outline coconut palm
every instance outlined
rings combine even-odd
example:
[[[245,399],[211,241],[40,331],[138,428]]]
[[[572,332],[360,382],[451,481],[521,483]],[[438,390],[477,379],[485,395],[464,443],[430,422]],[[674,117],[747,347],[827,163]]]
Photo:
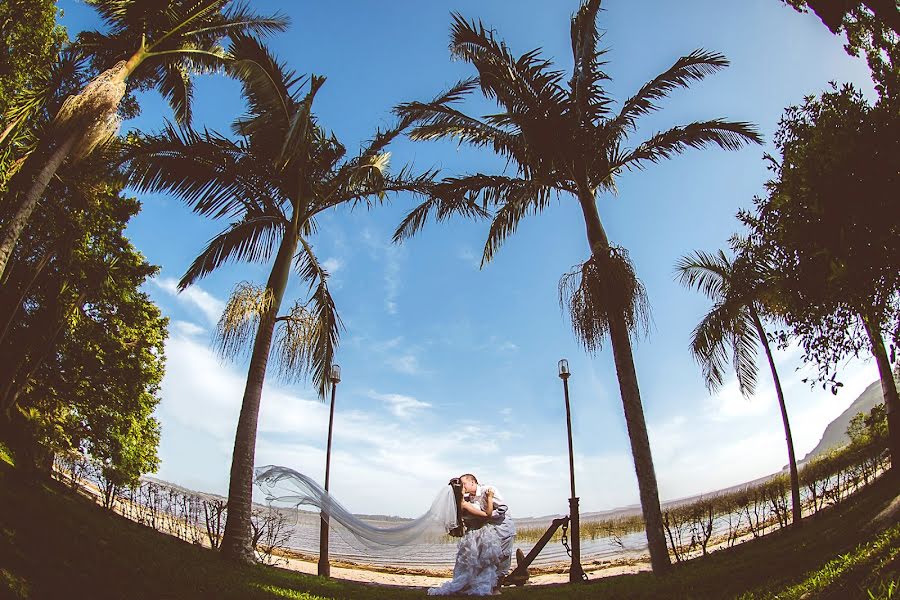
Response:
[[[84,0],[97,11],[107,26],[107,33],[93,31],[80,34],[77,44],[90,58],[97,72],[102,71],[78,93],[69,97],[57,113],[53,131],[45,141],[43,151],[32,156],[42,163],[9,219],[0,230],[0,277],[5,270],[14,246],[51,179],[65,160],[76,160],[90,153],[117,132],[119,106],[128,88],[157,89],[171,105],[178,123],[188,123],[191,117],[192,73],[215,70],[224,64],[225,54],[218,42],[224,37],[239,32],[261,34],[284,29],[288,24],[282,16],[259,17],[234,0]]]
[[[240,285],[228,303],[218,328],[218,341],[223,355],[236,355],[252,340],[252,351],[235,441],[228,499],[228,516],[222,544],[223,554],[239,560],[251,560],[250,515],[257,421],[267,365],[275,336],[275,354],[284,377],[310,376],[323,399],[342,324],[328,287],[328,274],[314,253],[309,237],[316,231],[316,216],[340,205],[376,204],[393,192],[424,192],[434,173],[413,176],[407,168],[393,175],[387,171],[390,154],[384,150],[408,125],[402,121],[392,128],[378,131],[356,157],[345,159],[345,147],[319,125],[312,111],[314,98],[326,79],[318,76],[301,77],[276,60],[255,38],[236,35],[232,43],[233,70],[242,80],[249,113],[232,124],[237,140],[209,131],[201,133],[169,125],[161,134],[140,140],[130,152],[130,172],[133,183],[142,191],[168,191],[178,196],[199,215],[230,220],[230,225],[210,242],[179,281],[182,290],[231,260],[273,264],[265,286]],[[308,298],[296,301],[285,315],[279,315],[292,267],[309,287]]]
[[[470,23],[455,13],[451,33],[452,56],[473,64],[479,76],[456,84],[442,99],[443,103],[407,103],[396,108],[400,115],[418,120],[410,135],[419,140],[454,138],[473,146],[490,148],[517,168],[515,176],[478,173],[446,179],[436,186],[432,196],[406,216],[394,236],[398,241],[417,233],[432,214],[440,221],[456,214],[492,218],[481,265],[489,261],[525,215],[541,213],[554,196],[576,201],[583,214],[591,257],[560,282],[561,302],[568,305],[574,330],[589,352],[598,351],[606,334],[610,336],[634,460],[654,572],[664,572],[670,565],[663,533],[656,480],[629,336],[647,317],[646,297],[625,250],[609,241],[596,205],[597,194],[615,191],[616,179],[625,170],[639,169],[688,149],[716,145],[731,151],[761,139],[750,124],[717,119],[673,127],[629,148],[626,143],[639,117],[657,109],[656,100],[728,65],[723,55],[698,50],[677,60],[672,67],[646,84],[616,112],[603,84],[610,78],[604,73],[603,50],[598,48],[600,35],[597,23],[600,0],[585,0],[570,22],[574,69],[566,86],[563,75],[535,49],[517,57],[481,23]],[[476,88],[498,104],[501,112],[478,119],[450,106]]]
[[[687,287],[701,291],[715,303],[692,333],[691,352],[701,367],[707,388],[713,393],[722,386],[731,348],[731,359],[741,393],[748,397],[755,393],[758,370],[756,362],[757,342],[763,346],[772,375],[782,418],[788,452],[792,501],[792,521],[795,527],[801,524],[801,509],[798,474],[789,420],[782,388],[760,315],[760,311],[770,292],[765,283],[767,265],[754,264],[744,256],[731,260],[720,250],[714,255],[698,251],[679,260],[675,268],[679,281]]]

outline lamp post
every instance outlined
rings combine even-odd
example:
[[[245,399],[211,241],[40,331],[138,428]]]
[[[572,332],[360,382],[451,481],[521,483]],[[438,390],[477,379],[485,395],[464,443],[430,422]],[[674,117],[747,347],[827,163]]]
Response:
[[[570,475],[570,515],[572,547],[572,560],[570,570],[570,583],[581,582],[586,578],[580,562],[580,537],[579,514],[579,500],[576,495],[575,487],[574,457],[573,450],[571,416],[568,386],[568,379],[571,375],[567,359],[561,359],[558,363],[558,374],[563,383],[566,410]]]
[[[329,378],[332,384],[326,456],[326,463],[324,488],[327,493],[329,490],[330,464],[336,387],[341,379],[341,369],[339,365],[335,364],[331,368]],[[320,515],[321,519],[320,528],[320,544],[318,566],[318,575],[328,577],[330,576],[330,564],[328,559],[329,549],[329,513],[323,508]]]

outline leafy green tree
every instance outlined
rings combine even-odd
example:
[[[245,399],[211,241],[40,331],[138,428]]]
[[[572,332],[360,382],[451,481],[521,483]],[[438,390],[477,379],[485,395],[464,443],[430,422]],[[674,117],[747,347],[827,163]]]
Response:
[[[781,0],[801,12],[805,12],[807,8],[811,8],[834,34],[845,33],[847,41],[845,48],[850,55],[857,56],[862,52],[865,56],[878,92],[882,98],[890,97],[900,101],[900,26],[900,7],[895,0]]]
[[[854,416],[848,425],[847,432],[852,444],[865,446],[870,445],[875,445],[882,448],[887,445],[888,435],[887,415],[883,403],[875,406],[867,413],[861,412]]]
[[[518,172],[513,176],[479,173],[446,179],[436,187],[431,198],[410,213],[395,232],[395,240],[405,239],[419,231],[433,212],[440,221],[456,214],[492,218],[481,264],[489,261],[525,215],[541,213],[555,195],[575,201],[583,213],[591,258],[561,281],[561,301],[569,306],[573,327],[588,351],[597,351],[608,333],[611,341],[636,471],[654,572],[663,573],[670,565],[663,532],[657,485],[629,337],[647,318],[647,299],[625,249],[611,242],[603,226],[596,204],[598,194],[615,191],[616,178],[627,170],[640,169],[690,149],[714,145],[731,151],[761,140],[751,124],[717,119],[673,127],[631,147],[626,144],[640,117],[658,109],[657,100],[728,65],[724,56],[699,50],[681,58],[625,102],[617,114],[613,109],[613,101],[604,87],[607,80],[597,22],[600,0],[585,0],[570,22],[574,69],[569,81],[535,50],[517,57],[482,24],[470,23],[455,14],[451,34],[452,56],[473,64],[479,77],[459,83],[437,102],[404,104],[397,109],[401,116],[418,121],[411,137],[420,140],[453,138],[476,147],[486,147],[503,156]],[[479,119],[447,106],[477,88],[499,105],[501,112]]]
[[[223,554],[233,559],[251,561],[251,500],[257,423],[263,385],[275,335],[280,374],[288,380],[310,376],[323,399],[342,324],[328,286],[328,274],[315,254],[309,237],[316,231],[316,217],[339,206],[374,205],[393,192],[422,192],[431,181],[431,173],[413,177],[405,168],[395,175],[388,173],[389,156],[384,148],[404,130],[406,123],[378,133],[355,157],[347,158],[344,144],[320,126],[312,110],[315,97],[326,78],[318,76],[301,77],[276,60],[260,42],[248,36],[235,36],[232,43],[234,73],[241,77],[249,114],[233,122],[233,131],[238,141],[214,132],[200,133],[170,126],[160,134],[139,140],[132,150],[130,168],[133,183],[142,191],[169,192],[179,197],[199,215],[231,221],[228,227],[211,241],[180,280],[181,290],[232,260],[270,264],[272,269],[265,286],[239,285],[226,308],[218,329],[221,350],[226,357],[241,353],[252,342],[251,358],[235,440],[228,501],[228,518],[222,545]],[[287,313],[279,316],[292,267],[309,287],[309,297],[295,302]]]
[[[714,302],[713,307],[694,330],[691,341],[691,353],[702,369],[707,388],[714,392],[722,386],[730,347],[732,361],[741,393],[749,397],[755,393],[758,371],[756,360],[757,343],[763,347],[772,376],[781,414],[788,452],[792,501],[792,521],[795,526],[801,525],[802,512],[797,465],[785,399],[766,332],[761,317],[767,297],[772,292],[766,282],[768,278],[768,265],[753,264],[743,255],[731,261],[720,249],[715,255],[698,251],[679,260],[676,266],[676,272],[681,283],[702,292]]]
[[[40,218],[28,224],[13,256],[5,285],[0,288],[0,351],[3,355],[0,433],[12,441],[31,465],[39,469],[48,469],[55,452],[76,448],[101,459],[105,469],[125,482],[156,468],[159,425],[151,415],[159,400],[158,391],[163,374],[166,319],[140,288],[156,271],[124,236],[124,228],[141,207],[137,201],[121,196],[125,179],[100,158],[88,160],[76,169],[62,168]]]
[[[97,75],[79,92],[68,98],[56,115],[53,129],[42,143],[42,151],[31,156],[41,163],[8,219],[0,229],[0,277],[4,272],[14,246],[51,179],[64,161],[82,159],[117,132],[120,106],[128,88],[158,90],[170,104],[178,121],[187,124],[191,119],[192,73],[209,71],[224,66],[224,54],[218,40],[234,32],[263,33],[285,29],[286,21],[281,17],[260,17],[232,0],[174,0],[167,2],[136,0],[86,0],[99,14],[107,25],[107,32],[85,32],[79,35],[78,46],[90,56]]]
[[[34,145],[34,125],[32,121],[44,98],[48,80],[52,79],[58,55],[68,40],[65,30],[56,23],[57,8],[54,0],[10,0],[0,5],[0,88],[0,198],[4,195],[7,182],[24,160],[25,151]]]
[[[833,382],[840,361],[863,352],[871,352],[878,366],[889,424],[892,457],[900,456],[900,408],[891,366],[900,333],[900,224],[896,218],[896,191],[900,185],[900,114],[886,101],[871,107],[857,90],[848,85],[805,99],[802,105],[787,108],[774,140],[782,155],[781,163],[771,160],[775,176],[767,185],[767,196],[755,199],[755,209],[738,214],[750,231],[747,251],[772,262],[778,290],[778,312],[805,350],[805,359],[819,366],[819,381]],[[891,351],[886,350],[885,335],[890,341]]]
[[[4,114],[22,90],[31,87],[37,77],[45,72],[67,40],[66,31],[56,23],[57,8],[55,0],[5,0],[0,7],[0,86],[0,114]]]

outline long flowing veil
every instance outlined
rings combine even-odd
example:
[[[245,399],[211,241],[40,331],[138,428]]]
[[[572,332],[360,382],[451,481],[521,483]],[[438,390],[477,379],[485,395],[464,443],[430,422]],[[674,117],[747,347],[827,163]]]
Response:
[[[446,535],[448,530],[457,526],[457,510],[452,488],[448,485],[437,494],[429,510],[420,517],[389,527],[378,527],[364,521],[352,514],[310,477],[286,467],[268,465],[256,469],[255,482],[264,492],[269,503],[279,503],[297,508],[301,505],[316,507],[339,523],[367,548],[374,549],[395,548],[417,542],[438,540]]]

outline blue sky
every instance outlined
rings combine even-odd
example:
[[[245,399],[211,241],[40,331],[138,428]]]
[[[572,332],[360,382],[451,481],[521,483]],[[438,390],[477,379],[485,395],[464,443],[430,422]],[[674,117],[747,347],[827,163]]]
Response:
[[[436,491],[452,476],[470,471],[500,487],[517,516],[567,512],[568,484],[564,405],[555,364],[563,356],[569,360],[578,492],[585,512],[637,503],[637,490],[611,354],[607,348],[592,358],[577,344],[556,297],[559,277],[588,256],[580,209],[565,196],[539,216],[526,218],[492,263],[478,270],[486,224],[460,221],[428,226],[423,235],[397,247],[389,236],[416,199],[402,195],[377,210],[336,211],[323,217],[313,246],[331,269],[333,294],[346,327],[338,354],[344,380],[338,385],[331,481],[334,494],[353,511],[413,516],[426,510]],[[756,123],[767,145],[730,153],[713,149],[692,152],[619,178],[619,194],[597,202],[611,241],[626,246],[649,295],[653,320],[648,336],[636,340],[635,357],[662,500],[713,491],[777,471],[787,462],[783,432],[767,370],[761,370],[759,391],[751,400],[741,397],[732,376],[718,394],[710,396],[688,351],[689,334],[710,305],[700,294],[681,288],[672,277],[676,259],[696,249],[715,251],[737,230],[736,210],[749,206],[769,175],[762,160],[784,108],[826,88],[829,81],[852,82],[873,97],[865,61],[847,56],[841,44],[814,15],[800,15],[777,0],[672,2],[609,0],[601,16],[612,95],[621,102],[683,55],[699,47],[726,54],[732,66],[663,102],[664,109],[641,120],[634,144],[674,124],[719,117]],[[429,98],[474,70],[448,57],[450,11],[484,21],[518,54],[538,47],[561,68],[570,70],[569,19],[577,0],[332,2],[253,0],[260,13],[280,11],[292,17],[291,30],[270,39],[275,52],[299,72],[328,76],[314,107],[322,125],[339,136],[351,152],[379,126],[389,123],[391,106],[406,101]],[[127,229],[132,241],[162,273],[145,287],[171,320],[167,370],[157,415],[162,424],[160,477],[197,490],[224,493],[247,364],[219,361],[209,342],[222,308],[236,283],[266,281],[267,266],[231,265],[179,295],[174,285],[207,240],[227,225],[194,217],[177,200],[163,195],[142,195],[143,211]],[[263,395],[256,464],[281,463],[323,480],[328,408],[306,384],[285,385],[271,377]],[[778,353],[798,457],[812,449],[824,429],[878,374],[872,361],[848,362],[842,373],[845,386],[838,396],[804,385],[797,348]],[[491,154],[449,144],[403,142],[394,145],[391,165],[441,169],[443,174],[502,171],[504,163]],[[236,82],[212,76],[197,79],[195,126],[224,131],[243,108]],[[125,127],[156,131],[171,114],[156,94],[141,95],[143,114]],[[70,35],[99,24],[89,7],[76,0],[59,0]],[[493,107],[474,96],[463,107],[482,115]],[[294,280],[286,295],[286,305],[306,291]]]

